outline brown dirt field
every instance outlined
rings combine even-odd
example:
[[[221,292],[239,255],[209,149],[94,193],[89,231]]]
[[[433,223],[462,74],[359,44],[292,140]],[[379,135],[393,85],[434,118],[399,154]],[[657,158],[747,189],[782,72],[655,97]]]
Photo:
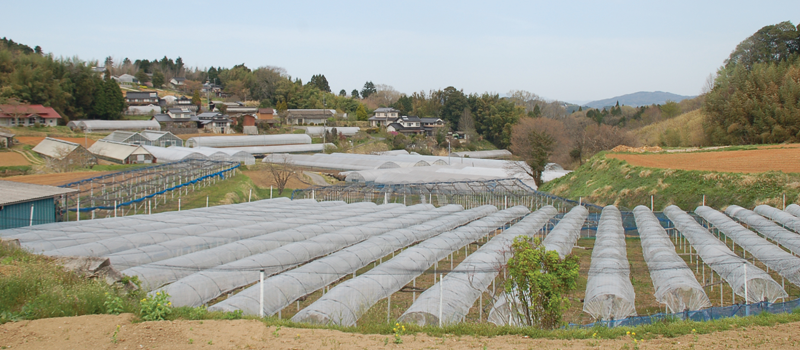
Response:
[[[800,152],[795,145],[782,145],[780,146],[767,146],[752,150],[744,150],[728,151],[657,154],[608,154],[607,157],[623,160],[633,165],[646,167],[691,170],[751,173],[771,171],[781,171],[787,173],[800,173]]]
[[[252,170],[242,171],[242,173],[250,178],[257,187],[262,188],[268,188],[272,185],[275,186],[275,182],[271,173],[265,168],[259,164],[247,167]],[[286,188],[297,189],[304,189],[310,187],[310,181],[304,178],[302,182],[297,178],[292,178],[286,183]]]
[[[31,164],[26,158],[19,154],[15,152],[0,152],[0,166],[25,166]]]
[[[54,138],[79,144],[86,147],[90,147],[97,141],[90,138],[81,138],[59,137],[54,137]],[[25,136],[15,137],[15,138],[19,143],[35,146],[45,138],[43,137]]]
[[[419,333],[402,336],[403,344],[394,344],[392,335],[346,333],[334,330],[268,327],[256,320],[210,321],[169,321],[133,323],[133,314],[116,315],[94,315],[7,323],[0,326],[0,347],[14,349],[265,349],[453,349],[576,349],[635,348],[633,342],[626,338],[607,340],[580,340],[532,339],[522,336],[475,337],[463,336],[434,337]],[[788,323],[770,327],[758,326],[696,336],[688,335],[671,338],[658,337],[640,343],[638,349],[724,349],[734,346],[738,349],[781,349],[796,348],[800,343],[800,323]]]
[[[56,186],[79,180],[97,176],[100,176],[110,172],[94,172],[91,171],[87,172],[75,172],[65,173],[45,174],[29,175],[15,176],[4,178],[4,180],[20,182],[25,183]]]

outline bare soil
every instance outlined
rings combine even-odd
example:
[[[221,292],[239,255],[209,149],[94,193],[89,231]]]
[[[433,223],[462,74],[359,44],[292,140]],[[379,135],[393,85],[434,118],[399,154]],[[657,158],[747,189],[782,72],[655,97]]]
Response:
[[[271,186],[277,186],[273,176],[267,168],[261,164],[257,164],[252,166],[248,166],[248,170],[241,172],[245,175],[250,178],[257,187],[262,188],[268,188]],[[286,188],[297,189],[304,189],[311,186],[310,179],[303,178],[302,180],[297,177],[293,177],[286,183]],[[303,176],[301,171],[298,176]]]
[[[0,347],[12,349],[254,349],[533,349],[607,349],[635,348],[632,340],[628,338],[609,340],[580,340],[532,339],[522,336],[474,337],[462,336],[431,337],[425,334],[402,335],[403,344],[394,344],[392,335],[348,333],[334,330],[268,327],[256,320],[210,321],[170,321],[134,323],[132,314],[116,315],[95,315],[25,321],[0,325]],[[738,349],[786,349],[800,347],[800,322],[770,326],[759,326],[723,331],[699,336],[688,335],[671,338],[658,337],[639,343],[639,349],[725,349],[734,347]]]
[[[621,159],[633,165],[646,167],[691,170],[752,173],[771,171],[781,171],[787,173],[800,173],[800,145],[795,144],[779,145],[762,146],[754,150],[717,151],[713,152],[664,153],[650,154],[606,154],[610,158]]]
[[[32,164],[23,156],[15,152],[0,152],[0,166],[24,166]]]
[[[4,180],[11,181],[34,184],[56,186],[66,184],[75,181],[92,177],[99,176],[109,173],[109,172],[88,171],[86,172],[71,172],[65,173],[43,174],[29,175],[15,176],[4,178]]]

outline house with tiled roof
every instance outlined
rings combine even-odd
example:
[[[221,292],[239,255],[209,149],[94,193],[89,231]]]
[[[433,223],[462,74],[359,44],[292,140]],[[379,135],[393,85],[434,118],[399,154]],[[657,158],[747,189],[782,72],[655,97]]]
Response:
[[[379,108],[374,111],[374,115],[368,119],[370,126],[375,127],[386,126],[392,123],[400,117],[399,111],[392,108]]]
[[[401,116],[395,121],[387,126],[386,130],[389,132],[396,132],[406,134],[421,134],[425,132],[425,130],[422,126],[422,123],[419,117],[413,116]]]
[[[53,108],[40,105],[0,105],[0,126],[12,127],[17,126],[32,126],[36,125],[47,126],[56,126],[62,117]]]

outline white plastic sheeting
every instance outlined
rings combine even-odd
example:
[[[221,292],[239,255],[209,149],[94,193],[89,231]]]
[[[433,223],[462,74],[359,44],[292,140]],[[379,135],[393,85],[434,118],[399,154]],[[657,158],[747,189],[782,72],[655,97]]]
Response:
[[[490,285],[512,256],[511,246],[515,238],[519,236],[533,237],[558,211],[553,206],[546,206],[530,214],[501,234],[494,237],[489,242],[467,257],[451,272],[424,292],[398,320],[404,323],[415,323],[422,326],[439,324],[439,314],[442,313],[441,325],[448,325],[462,322],[475,302]],[[441,312],[439,301],[442,297]]]
[[[113,229],[120,235],[133,232],[143,232],[160,228],[184,225],[173,220],[193,216],[207,216],[213,219],[222,214],[241,212],[248,214],[254,212],[248,209],[264,205],[298,203],[313,203],[315,200],[300,200],[292,201],[288,198],[278,198],[251,202],[179,211],[165,212],[148,215],[140,215],[83,221],[75,221],[46,224],[4,230],[0,230],[0,235],[10,239],[19,239],[21,243],[53,239],[88,232]]]
[[[360,242],[370,237],[396,229],[412,226],[462,209],[457,207],[444,207],[436,208],[428,204],[421,204],[410,207],[403,207],[391,212],[399,216],[357,226],[352,226],[329,233],[319,235],[303,241],[291,243],[276,249],[257,254],[188,276],[160,289],[170,295],[171,302],[177,306],[199,306],[219,296],[223,293],[259,280],[259,269],[265,270],[267,277]]]
[[[314,204],[308,205],[287,205],[269,208],[265,208],[259,215],[245,216],[229,216],[228,218],[209,221],[205,220],[187,222],[187,225],[150,231],[118,235],[114,231],[85,233],[69,240],[59,240],[60,248],[45,251],[43,255],[56,256],[83,256],[100,257],[122,251],[155,244],[181,238],[212,234],[219,231],[231,228],[265,225],[274,221],[308,215],[308,211],[313,211],[324,208]],[[29,245],[35,249],[56,243],[51,241],[47,241],[40,245]],[[65,245],[88,240],[88,243],[67,246]]]
[[[68,122],[66,126],[72,129],[79,128],[87,132],[110,130],[160,130],[160,124],[154,120],[76,120]]]
[[[202,147],[189,148],[187,147],[173,146],[168,148],[170,150],[175,149],[190,152],[196,152],[202,154],[208,158],[213,160],[242,162],[246,165],[255,165],[255,157],[250,153],[233,148],[224,148]]]
[[[766,237],[774,241],[788,249],[795,254],[800,254],[800,235],[792,232],[781,227],[750,210],[734,205],[732,205],[726,208],[725,213],[730,216],[748,225]]]
[[[790,204],[783,210],[786,212],[796,217],[800,217],[800,206],[796,204]]]
[[[510,151],[503,149],[498,150],[471,151],[459,152],[454,152],[450,154],[456,157],[461,157],[473,159],[505,159],[513,157]]]
[[[738,256],[723,243],[701,226],[689,215],[678,207],[672,205],[665,208],[664,212],[695,250],[705,264],[709,265],[718,275],[730,285],[736,295],[743,297],[750,303],[766,300],[773,302],[788,295],[783,288],[765,272],[746,260]],[[745,283],[747,287],[747,293],[745,297]]]
[[[800,259],[777,246],[769,242],[752,231],[743,227],[725,215],[709,207],[701,206],[696,208],[695,213],[699,215],[708,222],[715,228],[722,232],[754,257],[762,262],[769,268],[774,270],[794,284],[800,287]]]
[[[768,218],[776,222],[784,227],[789,229],[797,233],[800,233],[800,218],[781,210],[772,207],[767,205],[760,205],[755,207],[754,212],[758,214]]]
[[[635,293],[630,278],[630,267],[627,257],[624,230],[620,212],[615,206],[605,206],[602,211],[596,233],[596,241],[592,251],[592,256],[585,294],[583,311],[589,313],[594,319],[603,320],[618,320],[636,315],[635,304]]]
[[[578,239],[585,221],[589,214],[588,210],[582,206],[575,206],[565,215],[561,219],[546,236],[542,243],[547,251],[555,251],[562,260],[570,254]],[[503,292],[495,298],[495,302],[489,313],[487,320],[499,326],[508,324],[510,321],[512,325],[520,325],[518,318],[513,315],[513,311],[508,302],[518,303],[516,296],[507,294]]]
[[[670,312],[675,313],[687,310],[697,311],[712,305],[701,284],[697,280],[693,272],[686,263],[677,253],[669,236],[649,208],[639,205],[633,211],[641,242],[644,259],[648,267],[655,292],[655,297],[658,302],[666,304]]]
[[[415,226],[391,231],[371,238],[318,260],[269,278],[264,281],[264,315],[272,315],[302,296],[307,295],[340,279],[395,251],[496,212],[494,207],[485,206],[469,210],[456,212]],[[209,308],[210,311],[230,311],[241,310],[246,314],[258,315],[260,289],[260,285],[255,285]]]
[[[322,137],[324,130],[328,132],[332,132],[335,128],[337,135],[340,134],[347,137],[353,136],[360,131],[360,127],[334,127],[312,126],[306,126],[306,134],[315,137]]]
[[[565,215],[547,235],[542,242],[547,250],[552,250],[556,251],[562,260],[570,254],[579,237],[584,223],[589,213],[585,207],[581,206],[576,206]]]
[[[39,252],[91,243],[110,238],[119,237],[130,234],[144,233],[173,228],[179,228],[198,223],[202,219],[215,220],[225,220],[238,211],[243,215],[254,213],[262,213],[266,210],[275,210],[283,206],[290,207],[294,206],[313,205],[313,200],[297,201],[293,202],[287,200],[268,200],[253,202],[244,207],[238,206],[231,208],[224,206],[187,210],[176,212],[168,212],[151,215],[141,215],[74,222],[63,222],[43,230],[34,230],[9,237],[19,239],[24,248]]]
[[[196,272],[201,271],[280,247],[289,243],[305,240],[320,234],[331,232],[347,227],[375,221],[397,216],[393,212],[403,206],[398,204],[391,204],[378,206],[374,205],[370,206],[366,202],[367,206],[360,206],[352,209],[351,213],[356,215],[344,215],[338,212],[315,214],[326,220],[315,223],[268,233],[263,235],[226,244],[212,248],[127,269],[121,273],[131,276],[138,276],[144,288],[150,290],[190,275]]]
[[[343,218],[359,214],[355,209],[373,207],[364,203],[357,203],[346,205],[342,202],[335,202],[337,206],[329,206],[316,208],[325,210],[325,215],[308,215],[309,211],[305,208],[296,208],[298,216],[291,217],[267,223],[259,223],[252,225],[232,227],[197,235],[187,236],[159,243],[118,252],[108,256],[113,266],[119,270],[123,270],[134,267],[220,246],[228,243],[265,235],[270,233],[310,224],[314,224],[326,221],[332,218]]]
[[[303,134],[278,134],[276,135],[258,135],[236,136],[205,136],[188,138],[186,141],[186,147],[236,147],[259,146],[292,145],[290,144],[311,144],[312,141],[310,136]]]
[[[190,159],[197,159],[204,160],[209,158],[201,153],[172,148],[166,148],[155,146],[143,145],[142,147],[150,153],[151,153],[156,160],[156,163],[166,163],[180,161]]]
[[[455,250],[484,236],[510,221],[527,214],[530,210],[520,205],[493,214],[456,229],[426,240],[415,246],[408,248],[390,260],[374,268],[362,275],[339,284],[319,299],[295,315],[291,321],[321,324],[333,324],[349,326],[355,325],[358,319],[377,302],[399,290],[434,264]]]
[[[230,147],[230,149],[247,152],[254,155],[276,154],[283,153],[305,153],[322,152],[327,148],[337,148],[333,143],[324,143],[322,144],[297,144],[291,145],[269,146],[236,147]],[[265,163],[267,158],[264,158]]]

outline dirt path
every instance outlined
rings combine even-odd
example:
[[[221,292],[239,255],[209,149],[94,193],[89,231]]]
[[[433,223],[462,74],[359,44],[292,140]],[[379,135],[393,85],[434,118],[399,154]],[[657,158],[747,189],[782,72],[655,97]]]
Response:
[[[753,150],[722,151],[712,152],[665,153],[651,154],[606,154],[610,158],[621,159],[633,165],[647,167],[692,170],[753,173],[771,171],[800,172],[800,152],[795,145],[782,145],[780,146],[767,146]]]
[[[326,186],[330,185],[322,176],[317,173],[308,171],[303,171],[304,174],[310,178],[315,185]]]
[[[633,342],[628,338],[609,340],[579,340],[531,339],[521,336],[478,337],[468,336],[432,337],[424,334],[402,335],[403,344],[394,344],[392,335],[362,334],[348,333],[332,330],[267,327],[257,320],[211,321],[171,321],[132,323],[132,314],[118,316],[108,315],[97,315],[18,322],[0,325],[0,347],[14,349],[269,349],[511,349],[606,349],[635,348]],[[725,349],[734,346],[738,349],[778,349],[797,348],[800,344],[800,322],[766,327],[761,326],[719,332],[707,335],[689,335],[672,338],[655,338],[639,344],[640,349]]]

